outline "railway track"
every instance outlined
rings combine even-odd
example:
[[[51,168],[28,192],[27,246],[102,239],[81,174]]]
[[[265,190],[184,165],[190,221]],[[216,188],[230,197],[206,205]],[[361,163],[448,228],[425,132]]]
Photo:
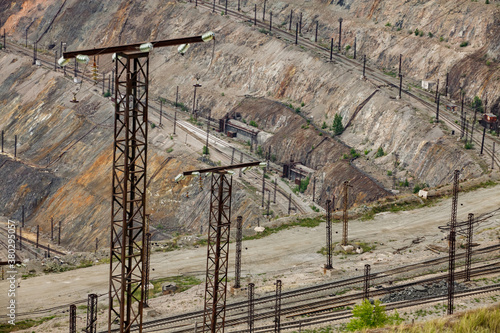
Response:
[[[386,85],[390,88],[399,89],[399,82],[392,82],[380,72],[370,67],[366,66],[365,77],[379,81],[378,89]],[[318,53],[329,60],[330,49],[321,46],[303,37],[297,36],[298,44]],[[334,61],[348,66],[357,70],[361,75],[363,67],[362,63],[338,53],[335,53]],[[455,123],[452,114],[445,110],[440,110],[440,118],[450,127],[460,133],[461,127]],[[282,29],[273,25],[272,29],[273,35],[278,36],[293,43],[295,42],[295,34]],[[435,112],[435,105],[408,90],[402,89],[401,92],[418,101],[428,108],[430,112]],[[198,1],[198,6],[212,12],[214,8],[216,12],[226,11],[224,6],[204,1]],[[230,17],[240,18],[246,22],[254,22],[254,17],[247,16],[243,13],[227,8],[227,15]],[[485,145],[484,150],[488,155],[493,156],[494,162],[500,168],[500,154],[494,155],[491,149]],[[261,28],[268,30],[270,24],[257,20],[255,26]],[[433,99],[433,94],[422,90],[420,93],[429,99]],[[472,139],[477,145],[481,145],[481,140],[477,138]],[[490,139],[498,141],[491,137]]]
[[[351,278],[327,283],[316,286],[307,287],[285,292],[282,293],[282,302],[289,306],[295,303],[308,303],[298,305],[294,308],[290,307],[290,312],[281,312],[289,314],[293,311],[303,311],[308,309],[322,307],[333,304],[349,302],[354,300],[358,300],[362,293],[358,293],[354,296],[350,295],[346,296],[337,296],[333,298],[329,296],[333,291],[343,291],[339,288],[353,287],[357,285],[361,286],[364,281],[364,276],[358,276]],[[408,273],[413,270],[424,269],[436,269],[436,266],[448,262],[448,256],[429,260],[422,262],[397,268],[370,274],[370,281],[377,281],[377,285],[389,284],[401,278],[395,275],[402,273]],[[143,323],[143,329],[154,329],[168,325],[170,329],[178,329],[171,332],[187,332],[193,329],[192,322],[197,320],[198,322],[202,321],[203,311],[197,311],[189,313],[160,319]],[[247,300],[226,305],[228,326],[242,324],[238,320],[244,320],[243,318],[237,319],[239,314],[246,309],[248,305]],[[421,280],[400,286],[388,287],[371,292],[372,295],[381,295],[403,289],[416,284],[428,283],[439,280],[446,279],[446,274],[435,277]],[[257,311],[271,307],[275,300],[275,295],[258,297],[254,301],[254,305]],[[490,274],[493,272],[500,272],[500,265],[496,262],[473,269],[474,274]],[[473,251],[475,256],[489,253],[500,250],[500,244]],[[269,317],[274,316],[274,312],[270,312],[266,315],[256,315],[256,319],[260,318],[265,319]],[[456,272],[456,280],[462,277],[463,272]],[[464,257],[465,253],[459,253],[456,257],[457,260]],[[329,298],[325,300],[317,300],[325,297]],[[181,324],[182,322],[191,321],[190,323]],[[162,328],[164,331],[168,328]],[[460,264],[455,267],[459,268]]]
[[[66,255],[66,253],[64,253],[39,243],[38,246],[40,248],[44,250],[50,251],[50,253],[62,256]],[[18,240],[20,238],[22,241],[30,244],[36,246],[36,242],[19,235],[17,235]],[[28,247],[25,248],[33,254],[33,255],[37,256],[39,254],[37,253]],[[0,227],[0,230],[4,231],[7,235],[7,229],[3,227]]]

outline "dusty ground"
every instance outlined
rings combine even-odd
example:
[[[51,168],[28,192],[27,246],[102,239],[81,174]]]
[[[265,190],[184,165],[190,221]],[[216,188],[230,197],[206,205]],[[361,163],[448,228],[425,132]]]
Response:
[[[372,272],[438,256],[439,255],[424,249],[429,244],[445,246],[444,235],[437,227],[445,224],[450,220],[451,199],[443,199],[433,207],[396,213],[378,213],[373,220],[365,221],[355,220],[349,222],[349,241],[360,240],[378,246],[372,252],[349,256],[334,256],[334,272],[331,277],[324,275],[321,268],[326,259],[316,252],[324,245],[325,233],[324,222],[315,228],[292,228],[262,239],[243,242],[242,267],[243,286],[252,281],[256,284],[256,295],[274,289],[273,282],[277,278],[283,279],[284,290],[302,285],[318,283],[360,274],[366,262],[372,265]],[[18,312],[25,313],[57,305],[68,304],[86,298],[88,293],[104,294],[108,291],[109,266],[104,264],[62,273],[34,277],[23,281],[18,289]],[[206,261],[206,248],[187,248],[165,253],[153,253],[151,261],[151,278],[181,275],[193,275],[203,280]],[[465,220],[469,212],[478,215],[496,210],[500,205],[500,185],[459,195],[458,220]],[[203,295],[203,286],[199,285],[184,293],[175,295],[156,298],[151,301],[152,308],[162,315],[169,315],[189,310],[200,309]],[[474,241],[483,246],[498,242],[498,233],[500,225],[500,218],[498,214],[482,223],[476,231]],[[44,328],[36,332],[61,331],[66,329],[67,314],[62,314],[58,325],[56,321],[45,324]],[[399,254],[394,254],[394,250],[409,245],[416,237],[426,237],[423,242],[408,249]],[[337,222],[334,226],[334,241],[340,241],[341,224]],[[100,316],[100,328],[105,326],[105,311]],[[6,290],[7,286],[6,281],[0,281],[0,290]],[[234,271],[234,256],[230,264],[230,277]],[[227,301],[232,302],[235,296],[231,296]],[[103,309],[106,300],[102,297]],[[0,307],[4,307],[5,297]],[[80,317],[85,318],[83,311]],[[61,330],[56,329],[61,324]]]

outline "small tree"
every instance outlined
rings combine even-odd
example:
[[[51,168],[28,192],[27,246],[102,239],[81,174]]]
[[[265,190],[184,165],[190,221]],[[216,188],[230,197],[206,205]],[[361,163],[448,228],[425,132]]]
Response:
[[[373,305],[369,301],[365,299],[360,305],[356,305],[352,311],[353,317],[346,327],[350,331],[356,331],[361,330],[365,328],[372,328],[381,327],[387,324],[398,324],[402,322],[402,320],[397,312],[391,316],[387,316],[385,310],[385,306],[381,305],[381,300],[376,300]]]
[[[483,113],[484,113],[484,109],[482,100],[477,96],[475,96],[472,102],[471,107],[477,110],[478,112]]]
[[[382,147],[379,147],[375,156],[375,158],[381,157],[385,155],[385,153]]]
[[[208,155],[209,153],[209,148],[208,148],[205,146],[203,146],[203,153],[204,155]]]
[[[333,130],[335,135],[339,135],[343,133],[344,129],[344,128],[342,124],[342,116],[338,114],[335,114],[334,120],[332,126],[332,130]]]

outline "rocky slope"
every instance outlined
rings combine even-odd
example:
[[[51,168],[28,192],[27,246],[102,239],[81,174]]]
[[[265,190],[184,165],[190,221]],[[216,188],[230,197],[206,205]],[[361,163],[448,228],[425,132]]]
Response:
[[[66,42],[69,50],[194,35],[213,29],[217,36],[215,45],[197,44],[182,58],[172,47],[152,51],[150,69],[150,98],[164,97],[174,101],[178,85],[181,101],[188,105],[192,103],[192,85],[198,81],[202,84],[198,95],[201,110],[212,109],[212,116],[221,117],[237,107],[246,95],[267,98],[259,106],[245,109],[248,119],[254,119],[275,135],[269,144],[281,152],[280,161],[288,160],[288,150],[295,149],[302,162],[320,170],[330,182],[321,185],[318,192],[333,194],[344,179],[359,179],[360,185],[367,182],[362,173],[340,160],[352,147],[377,167],[369,176],[381,180],[397,161],[399,167],[394,171],[398,179],[434,186],[449,182],[454,169],[461,169],[463,178],[475,177],[483,172],[481,163],[456,143],[445,129],[429,124],[429,117],[408,101],[398,101],[369,81],[360,80],[358,73],[344,65],[333,63],[288,42],[263,33],[238,19],[211,13],[190,3],[154,1],[81,1],[28,0],[0,6],[7,19],[2,21],[0,29],[6,29],[9,42],[24,43],[24,33],[27,26],[30,44],[37,40],[42,53],[57,51],[61,41]],[[79,106],[68,103],[75,85],[52,71],[32,68],[30,60],[8,53],[1,56],[0,100],[2,107],[0,125],[11,141],[14,134],[19,135],[20,159],[54,175],[49,192],[37,191],[42,200],[32,218],[45,227],[52,216],[67,223],[63,234],[84,229],[85,237],[64,238],[79,248],[102,233],[108,222],[109,206],[106,199],[110,189],[107,181],[111,166],[111,119],[113,107],[87,87],[78,93]],[[410,0],[402,4],[389,1],[347,1],[267,2],[278,22],[285,22],[290,10],[303,11],[304,35],[312,38],[312,22],[319,19],[321,43],[336,35],[339,16],[344,18],[344,44],[351,44],[356,34],[359,52],[369,55],[372,64],[387,68],[394,67],[399,54],[404,52],[404,74],[415,79],[425,78],[434,79],[450,70],[455,92],[460,67],[476,68],[474,75],[465,76],[463,82],[474,81],[467,88],[469,94],[481,94],[479,86],[487,86],[489,99],[496,100],[498,85],[483,85],[487,76],[494,80],[499,48],[497,37],[489,38],[489,33],[497,30],[498,8],[469,2],[425,1]],[[189,189],[161,179],[171,179],[186,165],[197,165],[196,156],[182,155],[162,164],[170,155],[160,150],[153,150],[150,160],[151,169],[162,168],[151,186],[153,221],[166,229],[189,226],[192,221],[185,209],[193,211],[206,199],[191,186],[189,201],[184,195]],[[264,111],[278,101],[301,108],[301,115],[319,127],[324,123],[331,126],[335,113],[351,124],[340,138],[344,145],[330,138],[326,144],[316,131],[302,129],[306,120],[295,115],[289,110],[280,112],[288,118],[286,127],[278,128]],[[384,190],[374,182],[358,195],[356,200],[363,201],[379,197]],[[110,55],[99,58],[101,72],[109,74],[112,64]],[[239,211],[249,215],[253,208],[242,193]],[[412,35],[407,32],[416,28],[433,33],[433,37]],[[480,48],[491,61],[489,66],[478,61]],[[21,187],[14,185],[3,200],[7,202]],[[251,12],[252,3],[243,1],[243,11]],[[461,49],[457,44],[466,38],[471,45]],[[382,148],[386,155],[375,159],[377,148]],[[366,105],[355,115],[356,107],[369,98]],[[90,73],[90,65],[80,70]],[[201,220],[203,215],[192,213]]]

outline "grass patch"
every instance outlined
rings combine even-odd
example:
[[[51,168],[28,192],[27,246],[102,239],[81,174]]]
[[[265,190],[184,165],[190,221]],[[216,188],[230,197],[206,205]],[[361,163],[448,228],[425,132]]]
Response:
[[[496,186],[497,184],[495,181],[489,180],[488,181],[479,183],[480,184],[475,185],[465,189],[461,190],[461,192],[469,192],[474,191],[481,188],[487,188]]]
[[[320,223],[325,221],[322,215],[314,218],[297,219],[295,222],[287,223],[289,224],[284,224],[275,228],[265,228],[265,230],[252,236],[243,237],[243,240],[248,240],[259,239],[265,237],[283,230],[289,229],[296,226],[303,227],[308,227],[310,228],[317,227]]]
[[[437,199],[431,198],[426,200],[423,204],[419,202],[415,201],[413,202],[409,202],[391,203],[374,207],[373,207],[366,213],[359,218],[362,221],[372,220],[377,213],[386,212],[388,211],[391,212],[408,211],[434,205],[437,201]]]
[[[41,324],[54,318],[56,317],[54,316],[48,316],[50,317],[45,317],[38,319],[29,319],[18,321],[16,321],[15,325],[12,325],[8,323],[4,323],[0,324],[0,332],[5,333],[18,331],[31,328],[32,327],[37,326]]]
[[[167,282],[172,282],[176,284],[177,288],[177,292],[182,292],[187,290],[196,285],[200,284],[202,281],[196,277],[180,275],[181,276],[176,276],[158,279],[149,281],[154,285],[154,289],[149,292],[154,294],[152,295],[161,294],[162,290],[161,285]]]

